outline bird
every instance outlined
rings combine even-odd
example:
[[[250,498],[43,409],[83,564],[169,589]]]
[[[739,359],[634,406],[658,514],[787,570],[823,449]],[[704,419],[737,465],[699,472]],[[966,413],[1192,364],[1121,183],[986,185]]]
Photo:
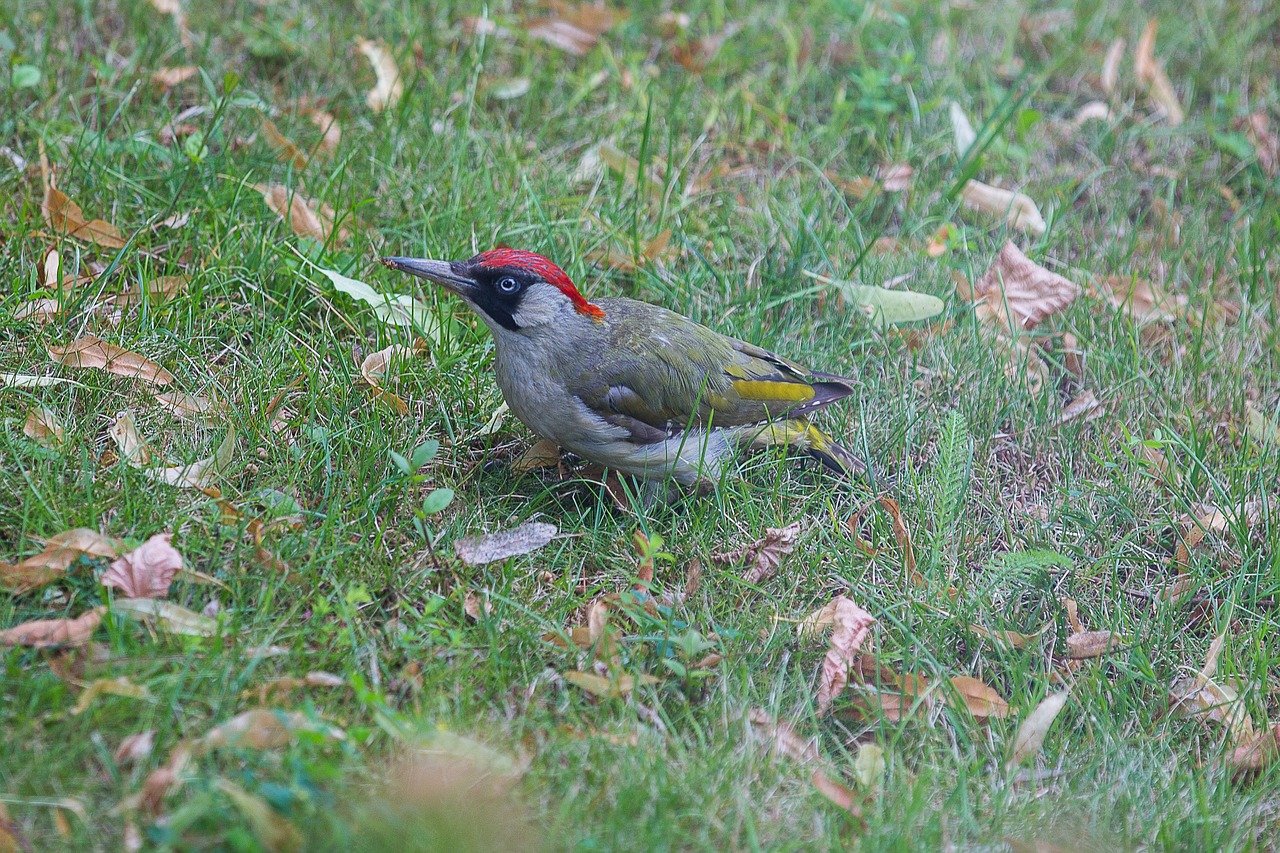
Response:
[[[491,330],[495,345],[495,376],[510,412],[537,435],[590,462],[653,483],[673,480],[685,487],[715,485],[728,461],[750,447],[783,445],[802,450],[842,476],[864,474],[868,469],[848,450],[809,421],[813,413],[855,392],[855,379],[811,370],[759,346],[722,334],[662,306],[620,296],[588,301],[561,267],[543,254],[501,246],[460,261],[404,257],[382,257],[384,266],[437,284],[461,298]]]

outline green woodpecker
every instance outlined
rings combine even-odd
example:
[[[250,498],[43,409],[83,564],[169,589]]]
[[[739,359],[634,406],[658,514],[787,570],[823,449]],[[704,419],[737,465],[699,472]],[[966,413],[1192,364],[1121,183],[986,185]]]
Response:
[[[854,392],[853,380],[812,371],[756,346],[716,332],[665,308],[627,298],[609,298],[589,303],[561,268],[543,255],[501,247],[459,262],[390,256],[382,260],[387,267],[435,282],[461,297],[491,329],[495,341],[497,382],[512,413],[536,434],[585,459],[617,471],[651,479],[673,477],[684,486],[716,479],[724,462],[746,446],[784,444],[802,449],[839,473],[863,472],[865,468],[852,454],[807,421],[811,413]]]

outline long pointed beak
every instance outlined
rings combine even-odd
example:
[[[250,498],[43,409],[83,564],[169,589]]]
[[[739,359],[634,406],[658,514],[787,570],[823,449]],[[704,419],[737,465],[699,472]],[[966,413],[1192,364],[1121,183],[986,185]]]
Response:
[[[458,272],[454,263],[447,261],[401,257],[385,257],[380,261],[389,268],[432,281],[462,296],[469,296],[476,286],[474,279]]]

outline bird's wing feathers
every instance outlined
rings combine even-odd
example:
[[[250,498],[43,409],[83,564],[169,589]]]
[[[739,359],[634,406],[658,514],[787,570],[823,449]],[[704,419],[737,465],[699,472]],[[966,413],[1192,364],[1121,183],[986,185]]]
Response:
[[[623,356],[595,366],[594,381],[581,386],[593,388],[583,401],[610,423],[626,428],[637,443],[649,443],[672,437],[689,428],[744,426],[782,417],[809,413],[853,393],[851,380],[825,374],[814,374],[796,363],[754,345],[715,333],[681,316],[652,306],[643,307],[661,314],[644,318],[652,322],[628,322],[614,341],[614,354]]]

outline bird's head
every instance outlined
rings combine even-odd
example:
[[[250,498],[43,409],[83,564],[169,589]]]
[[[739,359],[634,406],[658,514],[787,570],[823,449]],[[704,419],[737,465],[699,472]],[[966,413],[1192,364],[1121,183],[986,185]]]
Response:
[[[501,330],[519,333],[560,322],[575,314],[601,321],[605,312],[585,298],[562,269],[548,258],[532,252],[507,248],[498,248],[477,255],[465,261],[447,261],[398,257],[383,258],[382,263],[388,267],[432,281],[461,296],[497,334]]]

